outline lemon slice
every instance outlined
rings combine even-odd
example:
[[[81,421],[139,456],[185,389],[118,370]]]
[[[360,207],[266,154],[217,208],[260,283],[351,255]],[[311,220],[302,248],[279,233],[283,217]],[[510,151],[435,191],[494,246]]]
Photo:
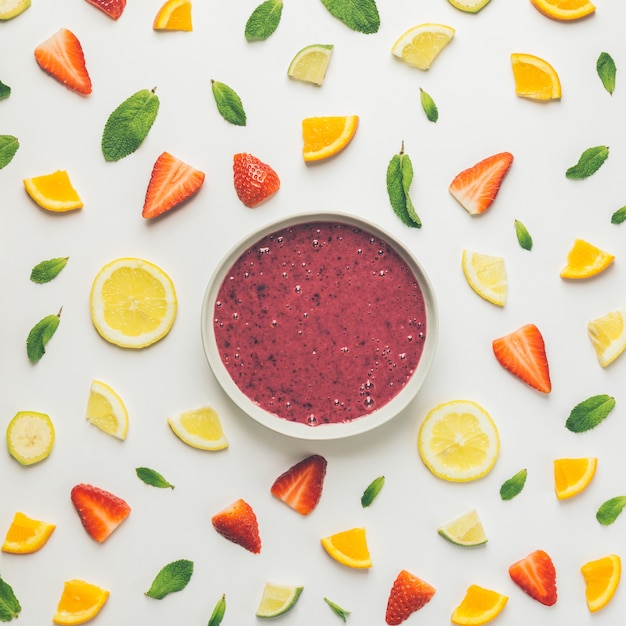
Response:
[[[426,23],[411,28],[399,37],[392,47],[392,54],[412,66],[424,70],[428,70],[435,59],[454,37],[455,29],[447,25]]]
[[[585,458],[567,458],[555,459],[553,463],[554,469],[554,474],[555,492],[558,499],[566,499],[578,494],[588,487],[595,474],[597,466],[597,458],[593,457]]]
[[[481,587],[477,585],[470,585],[467,590],[462,602],[456,607],[452,614],[451,619],[452,623],[461,626],[478,626],[490,622],[501,613],[508,601],[508,597],[495,591]]]
[[[560,277],[568,279],[584,279],[592,277],[607,269],[613,262],[615,257],[611,254],[600,249],[586,241],[578,238],[574,242],[567,255],[567,261],[560,273]]]
[[[471,13],[476,13],[489,3],[490,0],[449,0],[450,4],[451,4],[456,8],[463,11]]]
[[[24,179],[23,183],[28,194],[38,205],[47,210],[54,212],[64,212],[79,209],[83,207],[83,203],[79,195],[73,186],[67,172],[63,170],[58,170],[53,173],[35,177]]]
[[[44,521],[36,520],[30,518],[21,512],[16,512],[7,533],[1,548],[2,552],[17,554],[29,554],[38,551],[46,544],[56,527],[55,525]]]
[[[602,367],[606,367],[621,355],[626,348],[626,306],[608,313],[603,316],[594,319],[589,322],[587,328],[589,337],[596,352],[598,361]]]
[[[30,465],[43,460],[48,457],[54,445],[55,435],[54,427],[48,415],[36,412],[24,411],[16,414],[8,424],[6,435],[7,444],[9,453],[22,465]]]
[[[507,290],[507,276],[504,259],[502,257],[483,254],[463,249],[462,258],[462,268],[466,279],[474,291],[484,299],[498,306],[505,306]]]
[[[331,557],[340,563],[348,567],[359,569],[365,569],[373,567],[368,547],[365,528],[358,527],[339,532],[321,539],[321,544]]]
[[[92,424],[104,432],[117,438],[123,440],[126,438],[128,427],[128,415],[127,410],[122,400],[119,396],[109,385],[94,379],[91,383],[86,412],[86,419]]]
[[[606,606],[613,597],[620,581],[621,575],[621,560],[619,556],[615,554],[610,554],[599,559],[585,563],[581,568],[586,587],[585,592],[587,605],[590,612],[596,612]]]
[[[157,266],[145,260],[137,258],[120,258],[104,266],[97,274],[92,285],[90,300],[90,310],[93,323],[100,335],[109,342],[125,348],[144,348],[162,339],[170,330],[175,320],[177,309],[177,299],[173,283],[167,274]]]
[[[472,509],[438,528],[438,533],[449,541],[457,545],[468,547],[485,544],[488,540],[482,523],[476,510]]]
[[[298,600],[303,590],[303,586],[291,586],[274,584],[270,582],[266,583],[255,615],[260,618],[273,618],[283,614],[292,609]]]
[[[55,613],[53,617],[53,623],[65,626],[80,624],[84,623],[94,618],[100,611],[108,599],[109,595],[109,591],[82,580],[74,579],[65,582],[63,590]]]
[[[487,474],[494,466],[499,454],[500,444],[498,431],[490,415],[477,403],[467,400],[455,400],[440,404],[431,410],[421,424],[418,435],[418,450],[422,460],[434,475],[446,480],[456,482],[465,482],[477,479]]]
[[[542,101],[560,99],[562,94],[560,80],[558,74],[552,65],[540,57],[524,53],[514,53],[510,56],[515,84],[516,94],[520,97]]]
[[[299,81],[308,82],[320,86],[323,84],[333,51],[333,45],[319,44],[313,44],[302,48],[293,58],[288,68],[288,76]]]
[[[174,433],[185,443],[195,448],[214,451],[228,448],[228,441],[223,431],[219,417],[216,411],[210,407],[205,406],[198,409],[191,410],[169,417],[167,421]]]

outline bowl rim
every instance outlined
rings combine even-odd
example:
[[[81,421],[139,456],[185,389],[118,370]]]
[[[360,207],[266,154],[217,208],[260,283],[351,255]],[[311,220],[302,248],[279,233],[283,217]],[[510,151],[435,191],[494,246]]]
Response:
[[[225,393],[245,414],[272,431],[298,439],[315,440],[342,439],[367,432],[387,422],[400,413],[417,394],[424,382],[432,364],[438,340],[439,322],[437,302],[433,287],[421,264],[407,246],[383,228],[368,220],[342,211],[326,211],[301,213],[277,219],[247,234],[226,253],[213,271],[205,291],[201,308],[201,335],[204,352],[214,376]],[[420,285],[424,299],[427,324],[426,336],[423,349],[418,365],[410,379],[397,395],[384,405],[368,414],[347,422],[324,424],[313,426],[287,420],[265,410],[255,403],[239,389],[223,364],[216,345],[213,321],[214,304],[221,285],[229,270],[245,250],[264,237],[279,230],[302,224],[317,222],[333,222],[357,227],[382,239],[392,247],[408,265]]]

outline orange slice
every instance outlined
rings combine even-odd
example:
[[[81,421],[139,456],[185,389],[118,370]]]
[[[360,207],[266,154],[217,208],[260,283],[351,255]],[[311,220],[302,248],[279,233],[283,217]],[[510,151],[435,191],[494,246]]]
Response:
[[[364,528],[359,527],[337,533],[322,539],[321,543],[330,556],[342,564],[352,568],[364,569],[373,567],[366,539],[366,532]]]
[[[489,622],[499,615],[508,601],[508,597],[492,590],[486,589],[477,585],[470,585],[467,590],[462,602],[454,609],[451,618],[452,623],[462,626],[478,626]]]
[[[567,265],[561,270],[560,277],[570,279],[584,279],[592,277],[607,269],[612,263],[615,257],[611,254],[604,251],[584,240],[577,239],[572,246],[567,255]]]
[[[63,170],[58,170],[53,173],[25,179],[23,181],[26,190],[29,195],[38,205],[47,210],[55,212],[63,212],[83,208],[83,203],[79,195],[73,187],[67,172]]]
[[[158,30],[193,31],[191,12],[192,8],[191,0],[167,0],[159,10],[154,20],[153,29]]]
[[[566,499],[578,494],[584,490],[589,485],[595,474],[597,466],[597,458],[593,457],[585,458],[563,458],[554,460],[554,472],[555,492],[558,499]]]
[[[586,588],[585,592],[587,605],[590,612],[595,612],[603,608],[612,599],[619,584],[621,575],[621,560],[619,556],[615,554],[611,554],[599,559],[585,563],[581,568],[581,572],[584,578]]]
[[[106,602],[109,596],[109,591],[103,589],[97,586],[82,580],[74,579],[65,582],[63,591],[55,613],[53,617],[53,623],[66,626],[84,623],[94,618],[100,611]]]
[[[542,101],[560,99],[562,94],[560,80],[558,74],[551,64],[539,57],[524,53],[514,53],[510,55],[515,84],[516,94],[520,97]]]
[[[596,8],[594,4],[588,0],[530,0],[531,4],[544,15],[553,19],[560,21],[570,21],[579,19],[585,17],[594,13]]]
[[[5,540],[1,547],[2,552],[17,554],[29,554],[40,550],[46,543],[55,529],[56,525],[46,522],[32,519],[20,512],[16,512],[6,535]]]
[[[346,116],[334,116],[305,118],[302,122],[303,146],[303,157],[305,162],[311,162],[323,160],[335,155],[345,149],[353,138],[358,127],[359,118],[356,114]]]

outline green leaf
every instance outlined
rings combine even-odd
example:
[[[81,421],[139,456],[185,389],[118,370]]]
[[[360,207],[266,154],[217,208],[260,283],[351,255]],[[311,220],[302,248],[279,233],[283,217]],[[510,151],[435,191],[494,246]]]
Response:
[[[241,99],[235,91],[227,85],[221,82],[211,80],[212,91],[215,99],[218,111],[225,120],[235,125],[242,126],[246,126],[246,114]]]
[[[49,315],[40,320],[30,331],[26,343],[28,359],[34,363],[39,361],[45,353],[45,347],[56,331],[60,322],[61,309],[56,315]]]
[[[265,40],[275,32],[280,22],[283,6],[283,0],[266,0],[256,7],[250,16],[246,24],[244,33],[247,41]]]
[[[60,257],[42,261],[34,266],[30,275],[30,280],[39,284],[43,284],[51,281],[61,272],[66,265],[69,257]]]
[[[335,603],[330,600],[326,597],[324,597],[324,600],[335,614],[340,618],[341,618],[344,623],[347,621],[347,616],[350,615],[350,612],[345,610]]]
[[[527,469],[522,469],[502,484],[500,488],[500,496],[502,500],[511,500],[521,492],[525,485],[527,477]]]
[[[384,484],[385,480],[385,476],[379,476],[372,481],[365,490],[361,498],[362,507],[369,507],[372,503],[381,490]]]
[[[146,467],[138,467],[136,470],[136,476],[148,485],[160,488],[169,488],[173,489],[175,486],[165,479],[161,474],[154,470]]]
[[[422,224],[420,219],[416,212],[411,200],[409,193],[409,189],[413,178],[413,170],[411,161],[408,155],[404,153],[404,144],[403,142],[400,152],[392,157],[388,165],[386,179],[388,194],[392,208],[405,225],[416,228],[420,228]]]
[[[432,97],[425,91],[420,87],[420,98],[422,107],[425,113],[428,120],[434,123],[438,121],[438,109]]]
[[[515,220],[514,223],[516,234],[519,244],[523,249],[531,251],[533,245],[533,241],[531,236],[523,223],[519,220]]]
[[[626,219],[626,206],[624,206],[612,213],[611,223],[615,224],[619,224],[623,223]]]
[[[600,422],[604,420],[613,409],[616,403],[614,398],[605,394],[592,396],[581,402],[572,409],[566,423],[566,428],[572,432],[579,433],[587,431],[597,426]]]
[[[11,162],[19,147],[19,142],[17,138],[11,135],[0,135],[0,170]]]
[[[17,618],[21,610],[21,606],[13,591],[12,587],[0,577],[0,621],[7,622]]]
[[[156,599],[161,599],[170,593],[180,591],[186,587],[190,579],[193,572],[193,562],[185,559],[181,559],[172,562],[163,567],[156,576],[149,590],[145,594],[150,597]]]
[[[137,92],[124,101],[112,112],[107,121],[103,132],[101,144],[103,154],[106,161],[117,161],[129,155],[137,150],[146,138],[157,116],[160,102],[154,90],[143,89]]]
[[[213,611],[211,615],[207,626],[219,626],[223,619],[225,613],[226,607],[225,595],[222,595],[216,604]]]
[[[596,518],[599,523],[605,525],[609,525],[615,522],[618,516],[619,516],[626,505],[626,496],[617,496],[606,501],[599,507],[596,514]]]
[[[7,85],[0,81],[0,100],[4,99],[9,97],[11,93],[11,88]]]
[[[321,0],[324,5],[331,14],[346,24],[352,30],[366,34],[376,33],[380,26],[380,18],[375,0]]]
[[[612,94],[615,88],[616,70],[616,66],[614,61],[610,54],[603,52],[598,56],[596,68],[603,85],[608,92]]]
[[[566,173],[566,177],[570,179],[581,179],[589,177],[597,171],[607,159],[609,154],[609,150],[608,146],[601,145],[586,149],[581,155],[576,165],[567,169]]]

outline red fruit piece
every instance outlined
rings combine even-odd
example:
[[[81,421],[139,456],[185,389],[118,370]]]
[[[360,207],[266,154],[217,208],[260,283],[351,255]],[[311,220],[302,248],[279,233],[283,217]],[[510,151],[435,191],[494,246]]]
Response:
[[[542,334],[534,324],[526,324],[515,331],[492,341],[493,351],[497,359],[503,367],[532,387],[543,393],[551,393],[551,383],[548,363],[545,350],[545,346]]]
[[[253,509],[245,500],[239,499],[212,517],[212,523],[217,532],[229,540],[256,554],[261,552],[261,541],[258,526],[257,519]]]
[[[204,182],[205,174],[201,171],[181,161],[167,152],[163,152],[155,162],[147,190],[142,214],[145,219],[154,218],[168,211],[186,200],[198,191]]]
[[[115,20],[119,19],[125,8],[126,4],[126,0],[86,0],[87,2],[100,9],[110,17]]]
[[[536,550],[509,567],[509,573],[512,580],[525,592],[534,599],[547,606],[553,606],[557,600],[556,575],[555,567],[549,555],[544,550]]]
[[[326,459],[320,455],[311,455],[291,467],[276,479],[271,488],[271,493],[302,515],[307,515],[312,512],[319,502],[322,492],[327,463]]]
[[[88,534],[96,541],[102,542],[127,518],[131,511],[131,507],[122,499],[111,493],[89,484],[78,484],[71,490],[71,499]]]
[[[416,576],[405,570],[401,570],[394,582],[389,595],[386,612],[386,623],[390,625],[396,625],[401,623],[407,619],[411,614],[420,609],[429,602],[435,592],[435,588]]]
[[[280,181],[278,175],[271,167],[254,156],[246,153],[239,153],[234,155],[233,163],[234,181],[235,190],[242,203],[249,208],[255,207],[278,191],[280,187]]]
[[[459,173],[450,184],[449,191],[462,206],[472,215],[480,214],[487,210],[495,199],[503,179],[511,167],[513,160],[513,155],[508,152],[502,152],[489,157],[477,163],[471,167]]]
[[[36,47],[34,53],[36,60],[40,67],[69,88],[83,95],[89,95],[92,91],[92,83],[86,67],[83,50],[79,40],[69,29],[61,28],[60,30]]]

